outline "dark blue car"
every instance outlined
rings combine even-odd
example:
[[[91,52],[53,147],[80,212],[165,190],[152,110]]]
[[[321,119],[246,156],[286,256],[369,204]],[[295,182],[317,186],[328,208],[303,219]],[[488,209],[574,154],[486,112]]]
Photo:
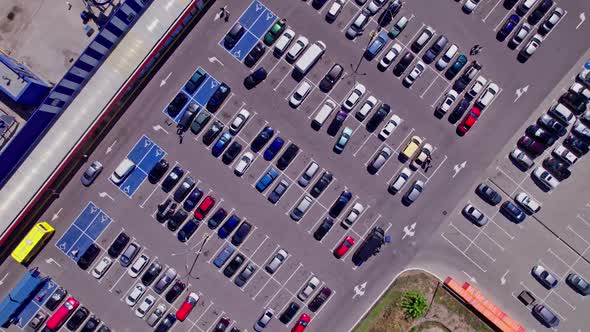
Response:
[[[213,94],[208,101],[206,107],[209,112],[214,113],[215,113],[231,92],[231,88],[226,84],[225,83],[221,83]]]
[[[329,211],[329,215],[333,218],[337,218],[344,209],[352,197],[352,193],[348,191],[343,191],[337,200],[334,202]]]
[[[274,129],[270,127],[267,126],[258,134],[252,142],[251,145],[251,150],[256,153],[260,151],[272,137],[274,134]]]
[[[229,142],[231,141],[232,135],[227,132],[226,132],[222,134],[222,135],[216,142],[214,146],[212,147],[211,151],[213,156],[218,157],[220,156],[228,145]]]
[[[269,146],[268,146],[263,155],[265,160],[270,161],[276,156],[284,144],[284,140],[280,137],[276,137]]]
[[[233,215],[227,220],[226,220],[218,231],[218,236],[222,239],[224,239],[228,237],[236,228],[240,222],[240,218],[235,215]]]
[[[278,176],[278,171],[273,168],[270,168],[264,176],[258,181],[256,185],[256,189],[260,192],[263,192]]]
[[[188,197],[184,202],[183,207],[186,211],[192,211],[195,207],[198,202],[201,198],[203,194],[202,190],[201,190],[197,187],[195,187]]]
[[[200,223],[200,222],[193,217],[186,223],[183,226],[180,230],[177,235],[177,237],[180,242],[187,242],[197,229]]]
[[[519,16],[515,14],[512,14],[507,20],[497,34],[497,38],[499,41],[503,41],[514,29],[518,24],[520,20]]]

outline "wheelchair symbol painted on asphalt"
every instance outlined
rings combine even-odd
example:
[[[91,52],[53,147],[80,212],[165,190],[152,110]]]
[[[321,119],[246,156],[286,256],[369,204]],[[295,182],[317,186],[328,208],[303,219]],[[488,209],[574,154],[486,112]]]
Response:
[[[216,88],[218,84],[216,81],[211,81],[211,88]]]
[[[239,58],[241,54],[241,50],[237,50],[239,51],[234,52],[234,56]]]
[[[63,242],[59,244],[59,249],[65,252],[66,247],[66,243],[64,242]]]
[[[265,8],[263,7],[265,6],[260,5],[262,4],[256,3],[256,10],[257,12]]]
[[[146,139],[144,142],[144,147],[146,147],[146,148],[152,145],[152,142],[151,141]]]
[[[102,217],[101,215],[101,223],[103,223],[107,221],[108,219],[108,217],[103,215]]]
[[[155,153],[157,157],[158,156],[161,156],[163,153],[163,151],[159,149],[157,149]]]
[[[271,13],[267,13],[266,19],[267,21],[273,19],[274,17],[275,16]]]
[[[98,208],[93,206],[90,208],[91,214],[95,214],[97,212]]]
[[[125,193],[129,194],[130,192],[130,187],[128,184],[125,188],[124,186],[124,189],[123,189]]]

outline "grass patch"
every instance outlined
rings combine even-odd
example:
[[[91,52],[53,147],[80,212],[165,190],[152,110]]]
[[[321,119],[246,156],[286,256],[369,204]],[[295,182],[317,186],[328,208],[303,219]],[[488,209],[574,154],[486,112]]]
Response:
[[[411,328],[409,332],[421,332],[430,329],[438,329],[442,332],[453,332],[443,324],[437,321],[425,321]]]
[[[469,325],[472,331],[481,332],[488,332],[493,330],[480,320],[473,312],[445,290],[441,288],[437,293],[433,305],[436,304],[444,306],[448,310],[458,316],[468,325]]]

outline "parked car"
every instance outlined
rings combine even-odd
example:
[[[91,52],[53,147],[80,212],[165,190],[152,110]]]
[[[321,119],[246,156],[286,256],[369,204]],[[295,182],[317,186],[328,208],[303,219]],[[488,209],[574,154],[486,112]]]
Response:
[[[223,271],[223,273],[226,277],[230,278],[234,275],[244,262],[245,258],[242,254],[238,253],[232,259],[226,266]]]
[[[98,161],[93,161],[83,174],[81,178],[81,181],[84,186],[90,186],[95,180],[101,172],[103,168],[103,165]]]
[[[266,149],[263,154],[264,159],[268,161],[271,161],[278,153],[283,146],[285,142],[284,141],[281,137],[277,136]]]
[[[398,115],[394,114],[382,129],[378,135],[378,138],[384,141],[390,136],[401,123],[402,121],[400,117]]]
[[[541,205],[527,194],[523,192],[519,192],[514,198],[514,199],[521,207],[530,214],[536,213],[537,212],[541,209]]]
[[[439,117],[443,117],[451,108],[452,104],[455,102],[458,97],[458,93],[454,90],[450,90],[445,96],[445,97],[438,107],[437,106],[436,113],[437,113]]]
[[[389,3],[384,9],[381,14],[377,20],[377,22],[379,26],[384,28],[390,24],[394,16],[397,15],[402,7],[403,3],[399,0],[393,0],[389,2]],[[384,4],[388,1],[386,0],[381,0],[380,2]]]
[[[458,47],[454,44],[452,44],[443,54],[438,60],[435,65],[435,68],[440,71],[444,70],[452,60],[457,53],[458,51]]]
[[[177,274],[176,270],[170,267],[163,273],[163,274],[154,286],[153,288],[156,293],[158,294],[162,294],[165,289],[170,285],[175,278],[176,278]]]
[[[171,191],[181,179],[185,172],[182,168],[183,167],[176,165],[172,170],[162,182],[161,187],[163,191],[167,193]]]
[[[366,88],[363,84],[357,83],[356,83],[352,90],[350,92],[342,105],[343,111],[344,109],[347,113],[351,111],[360,100],[365,93],[366,92]]]
[[[575,291],[579,294],[583,296],[586,296],[590,294],[590,285],[586,280],[576,273],[570,273],[566,279],[566,283]]]
[[[198,69],[191,77],[187,82],[184,87],[185,91],[192,95],[192,93],[193,95],[205,80],[207,77],[207,73],[202,68],[198,68]]]
[[[349,26],[345,33],[346,38],[351,40],[355,38],[362,33],[365,27],[369,21],[371,14],[366,9],[362,9],[359,13]]]
[[[126,158],[117,166],[117,167],[112,174],[110,178],[110,179],[114,184],[119,185],[125,181],[125,180],[131,173],[135,168],[136,167],[135,163],[130,160]]]
[[[509,41],[508,46],[512,48],[513,49],[517,48],[527,37],[531,31],[532,29],[530,25],[526,23],[523,23],[514,34],[511,40]]]
[[[229,95],[232,89],[225,83],[221,83],[214,92],[207,102],[206,109],[211,113],[215,113]]]
[[[543,37],[539,34],[535,34],[527,43],[521,50],[518,55],[520,61],[523,62],[527,60],[533,55],[540,46],[543,40]]]
[[[553,175],[558,181],[563,181],[571,176],[571,172],[568,168],[567,164],[555,158],[546,158],[543,162],[543,167]]]
[[[275,256],[269,261],[265,267],[265,269],[268,273],[273,274],[283,263],[287,258],[288,256],[288,252],[283,249],[279,249],[279,250]]]
[[[264,176],[262,176],[256,184],[256,189],[260,192],[264,192],[269,185],[277,178],[279,174],[277,170],[271,167],[267,171]]]
[[[341,223],[341,226],[346,229],[350,228],[356,221],[357,220],[364,210],[364,206],[360,203],[356,202],[358,203],[355,203],[346,217]]]
[[[226,317],[222,317],[217,324],[216,324],[214,329],[213,332],[225,332],[231,323],[231,321]]]
[[[403,82],[402,82],[404,86],[408,88],[412,86],[417,79],[421,76],[424,71],[426,67],[426,66],[422,61],[418,61],[411,72],[404,78]]]
[[[234,214],[232,214],[221,226],[218,230],[218,235],[221,239],[225,239],[226,238],[237,228],[241,221],[239,217]]]
[[[336,258],[339,259],[343,257],[355,243],[354,238],[347,236],[336,249],[334,249],[333,253]]]
[[[296,108],[300,105],[301,105],[312,89],[312,87],[310,83],[304,80],[299,83],[299,84],[291,96],[289,100],[289,103],[291,107]]]
[[[140,318],[143,318],[152,307],[155,303],[155,299],[156,298],[151,295],[146,295],[148,296],[144,297],[142,302],[140,303],[135,311],[135,315]]]
[[[377,34],[377,35],[371,42],[366,49],[364,53],[364,57],[369,61],[370,61],[378,55],[389,40],[387,32],[383,31]]]
[[[217,210],[213,215],[208,221],[208,227],[211,229],[216,229],[226,217],[228,215],[227,214],[226,210],[220,207]]]
[[[142,276],[141,281],[143,285],[148,286],[151,284],[160,273],[162,269],[162,265],[158,262],[157,261],[153,261]]]
[[[234,253],[235,249],[231,244],[227,244],[222,251],[218,253],[218,254],[213,262],[213,263],[217,268],[221,268],[229,258]]]
[[[556,287],[558,283],[558,278],[551,272],[547,270],[542,266],[541,265],[537,265],[532,268],[531,272],[532,274],[537,280],[540,283],[547,289],[551,289]]]
[[[253,67],[260,59],[264,54],[266,51],[266,47],[260,42],[258,42],[250,51],[244,59],[244,64],[248,67]]]
[[[152,327],[161,319],[164,314],[166,310],[166,306],[162,304],[159,304],[150,315],[147,320],[146,319],[148,325]]]
[[[188,216],[188,212],[181,208],[180,208],[169,218],[167,223],[167,227],[170,231],[175,232],[184,222]]]
[[[409,179],[412,173],[412,172],[409,168],[405,167],[404,167],[397,176],[388,187],[388,192],[392,194],[396,194],[398,192],[402,189]]]
[[[80,302],[73,297],[71,297],[66,300],[64,304],[60,306],[46,322],[46,328],[51,329],[49,330],[57,331],[74,311],[78,308]]]
[[[290,143],[279,158],[276,163],[278,169],[282,171],[283,171],[287,168],[297,155],[299,152],[299,147],[293,143]]]
[[[402,16],[392,27],[389,31],[389,37],[392,39],[398,37],[405,28],[406,27],[409,20],[406,16]]]
[[[268,46],[272,46],[279,36],[282,34],[286,27],[286,20],[284,19],[277,19],[273,25],[271,27],[265,34],[263,39],[264,43]]]
[[[335,153],[339,154],[343,152],[351,137],[353,133],[353,130],[349,127],[345,127],[341,133],[340,136],[334,145],[333,150]]]
[[[549,309],[544,305],[540,304],[536,304],[532,310],[533,315],[545,326],[549,328],[554,328],[558,326],[560,322],[559,318]]]
[[[558,121],[549,115],[547,114],[543,114],[537,121],[538,124],[542,126],[553,134],[559,136],[564,136],[567,132],[567,125],[564,125],[562,122]]]
[[[305,37],[301,35],[294,41],[294,42],[289,49],[285,57],[287,61],[292,63],[293,62],[298,59],[300,55],[301,55],[308,45],[309,44],[309,40]]]
[[[266,79],[268,74],[264,68],[260,67],[253,72],[245,78],[243,83],[245,87],[249,90],[255,87],[260,83]]]
[[[96,244],[92,243],[84,252],[80,258],[78,259],[77,264],[81,269],[85,270],[93,263],[96,258],[100,253],[100,249]]]
[[[214,197],[210,195],[209,195],[204,198],[196,209],[194,213],[194,217],[199,221],[203,220],[207,214],[208,214],[215,204],[216,201]]]
[[[67,294],[67,290],[62,287],[58,287],[52,294],[46,302],[45,307],[51,311],[55,310],[63,300]]]
[[[520,223],[524,221],[526,216],[524,212],[516,205],[510,201],[506,201],[500,206],[500,211],[511,220],[515,223]]]
[[[346,119],[348,115],[348,113],[347,112],[343,110],[339,110],[334,118],[328,127],[327,132],[327,134],[331,136],[335,136],[340,129],[342,125]]]
[[[387,53],[383,56],[378,64],[378,68],[382,71],[385,71],[392,64],[402,51],[402,47],[399,43],[395,43]]]
[[[298,204],[293,208],[290,214],[290,218],[295,221],[297,222],[302,219],[305,214],[309,209],[313,203],[313,201],[311,197],[307,195],[304,196],[304,197],[300,199]]]
[[[244,268],[238,275],[235,279],[234,282],[238,287],[243,287],[251,277],[254,273],[256,271],[256,267],[252,262],[248,262]]]
[[[483,226],[487,224],[489,220],[488,219],[482,212],[471,204],[467,204],[462,211],[465,216],[473,223],[478,226]]]
[[[496,38],[500,41],[504,41],[509,34],[513,31],[520,21],[520,17],[515,14],[511,14],[508,18],[497,33]]]
[[[238,113],[232,122],[229,127],[229,132],[233,135],[234,135],[238,134],[241,129],[243,128],[250,116],[250,112],[245,109],[241,109]]]
[[[308,307],[311,312],[316,312],[326,301],[330,296],[332,294],[332,290],[331,289],[327,287],[323,287],[319,292],[313,299],[309,304]]]
[[[465,55],[461,54],[450,67],[449,67],[445,73],[445,77],[450,80],[454,78],[467,63],[468,59]]]
[[[341,12],[343,7],[344,7],[345,1],[343,0],[334,0],[331,6],[326,13],[325,18],[330,23],[334,21],[338,17]]]
[[[291,302],[283,312],[280,316],[279,319],[283,324],[287,324],[291,321],[294,316],[298,311],[300,309],[300,305],[296,302]]]
[[[181,242],[187,242],[197,229],[199,227],[200,223],[200,222],[193,217],[186,223],[185,223],[179,231],[177,235],[178,240]]]
[[[416,53],[419,53],[422,49],[430,40],[433,36],[434,35],[434,31],[431,27],[427,26],[426,26],[413,42],[411,45],[411,49]]]
[[[170,330],[176,321],[176,317],[171,313],[168,313],[164,318],[158,325],[155,330],[155,332],[166,332]]]
[[[200,133],[202,129],[206,126],[211,118],[211,114],[204,110],[200,112],[199,112],[192,122],[190,129],[192,133],[196,135]]]
[[[113,242],[109,248],[107,252],[111,258],[117,258],[121,253],[130,240],[129,236],[123,232],[121,232]]]
[[[131,242],[123,252],[119,258],[120,264],[124,267],[128,267],[141,249],[141,247],[137,244],[133,242]]]
[[[331,182],[333,178],[333,176],[330,172],[326,171],[325,171],[314,185],[310,191],[310,195],[315,198],[318,198]]]
[[[245,32],[245,28],[238,22],[237,21],[234,25],[226,35],[224,38],[224,44],[225,48],[229,50],[233,49],[239,40],[241,39]]]
[[[178,203],[181,203],[189,194],[196,184],[195,180],[192,177],[188,176],[184,178],[184,179],[180,185],[175,191],[173,195],[174,200]]]
[[[287,180],[283,179],[278,183],[270,194],[269,193],[268,199],[272,204],[276,204],[287,190],[290,184]]]
[[[540,0],[540,2],[535,9],[527,18],[528,23],[532,25],[534,25],[538,23],[545,15],[549,10],[553,6],[554,2],[553,0]]]
[[[134,306],[146,291],[146,287],[140,283],[137,283],[128,293],[125,299],[126,304],[130,306]]]
[[[559,185],[559,181],[554,177],[546,170],[541,166],[538,166],[534,171],[532,174],[533,176],[545,189],[550,190],[554,189]]]
[[[273,128],[267,126],[267,127],[263,128],[259,134],[255,137],[251,144],[251,150],[255,153],[259,152],[266,144],[271,139],[274,134],[274,129],[271,129]]]
[[[538,29],[540,34],[544,35],[546,36],[559,22],[564,16],[565,15],[565,11],[561,8],[560,7],[556,7],[552,12],[539,27]]]
[[[341,213],[352,198],[352,193],[346,190],[341,193],[339,197],[332,205],[329,210],[329,215],[333,218],[337,218]]]
[[[304,313],[305,314],[302,314],[297,322],[293,327],[291,331],[292,332],[304,332],[305,328],[307,327],[311,320],[310,316]]]
[[[43,324],[49,315],[42,310],[39,310],[30,320],[27,324],[24,330],[26,332],[34,332],[38,330]]]
[[[314,292],[320,284],[320,280],[316,277],[312,276],[307,282],[303,288],[300,291],[297,296],[302,302],[305,302]]]
[[[92,275],[97,279],[103,278],[102,277],[110,267],[112,264],[112,259],[106,256],[105,256],[101,258],[101,259],[96,265],[92,271]]]
[[[461,136],[465,135],[471,128],[474,125],[481,115],[481,110],[477,107],[474,106],[467,114],[463,119],[461,123],[457,126],[457,134]]]
[[[133,278],[136,278],[143,270],[148,264],[150,260],[149,256],[145,254],[141,254],[138,258],[131,266],[128,270],[128,275]]]
[[[90,314],[88,309],[83,306],[82,306],[77,309],[77,310],[69,319],[66,324],[66,328],[71,331],[73,331],[77,330]]]
[[[242,176],[247,170],[251,164],[254,158],[254,155],[250,152],[245,152],[237,163],[234,169],[234,173],[238,176]]]
[[[153,184],[155,184],[160,181],[160,180],[167,171],[169,168],[169,162],[165,159],[161,159],[153,166],[148,175],[148,181]]]
[[[424,54],[422,58],[423,58],[424,63],[429,64],[433,62],[446,46],[448,43],[448,39],[443,35],[442,35],[438,37],[438,38],[430,47]]]
[[[419,197],[424,190],[424,182],[421,180],[415,180],[404,196],[402,200],[407,205],[409,205],[415,202]]]
[[[199,112],[201,109],[199,105],[193,102],[190,102],[185,111],[182,115],[180,119],[177,124],[177,133],[183,133],[187,131],[192,123],[195,117]]]
[[[460,119],[462,118],[465,112],[468,108],[470,104],[470,100],[466,97],[464,97],[455,107],[449,116],[448,119],[449,122],[454,124],[455,123]]]
[[[542,144],[546,146],[550,146],[554,144],[557,138],[554,134],[549,131],[544,129],[537,125],[532,125],[527,128],[525,132],[528,136]]]
[[[480,183],[476,189],[476,193],[485,201],[490,204],[490,205],[495,206],[501,202],[502,198],[500,194],[489,186],[484,183]]]
[[[579,93],[572,92],[568,92],[559,97],[558,102],[568,107],[568,109],[574,113],[574,114],[579,115],[586,111],[586,107],[587,99]]]
[[[383,103],[379,108],[371,117],[367,122],[365,126],[366,130],[371,133],[375,131],[387,116],[390,113],[391,109],[390,105]]]
[[[320,82],[319,87],[320,90],[324,92],[328,92],[333,88],[336,83],[341,77],[344,71],[342,66],[340,64],[336,63],[331,67],[331,68],[324,76]]]
[[[557,156],[559,158],[568,165],[573,165],[578,159],[578,158],[575,154],[570,151],[563,145],[560,145],[557,147],[552,151],[553,155]]]
[[[585,155],[589,150],[590,149],[588,143],[574,135],[569,135],[564,141],[564,145],[579,157]]]
[[[167,112],[170,117],[175,118],[180,112],[188,102],[188,97],[185,93],[181,91],[175,97],[169,104],[167,107]]]
[[[374,175],[375,174],[380,170],[390,157],[392,153],[392,151],[389,147],[385,146],[381,150],[373,159],[367,166],[367,170],[370,174]]]
[[[334,219],[328,216],[326,216],[320,225],[316,230],[313,235],[313,236],[316,240],[321,241],[323,238],[330,230],[334,224]]]
[[[203,192],[200,188],[196,187],[193,185],[192,187],[194,188],[190,193],[184,202],[183,205],[184,210],[188,211],[189,212],[193,210],[202,197],[203,196]],[[182,188],[182,186],[178,188]]]

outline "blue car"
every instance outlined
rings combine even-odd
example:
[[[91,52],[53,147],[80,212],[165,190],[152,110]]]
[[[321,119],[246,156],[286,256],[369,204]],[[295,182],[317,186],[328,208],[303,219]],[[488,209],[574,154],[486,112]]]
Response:
[[[380,32],[377,36],[370,44],[367,48],[364,55],[366,59],[370,61],[371,60],[381,51],[389,39],[387,32]]]
[[[258,181],[256,185],[256,189],[260,192],[263,192],[278,176],[278,171],[273,168],[270,168],[264,176]]]
[[[352,193],[348,191],[344,190],[341,194],[338,199],[334,202],[329,211],[329,215],[333,218],[337,218],[352,198]]]
[[[220,156],[228,145],[229,142],[231,141],[232,135],[227,132],[226,132],[222,134],[222,135],[216,142],[214,146],[212,147],[211,151],[213,156],[218,157]]]
[[[199,226],[200,222],[193,217],[186,223],[183,226],[180,230],[177,235],[178,240],[181,242],[185,242],[189,240],[191,236],[192,236]]]
[[[226,220],[218,231],[218,236],[222,239],[224,239],[228,237],[236,228],[240,222],[240,218],[235,215],[232,215]]]
[[[503,41],[514,29],[518,24],[520,20],[519,16],[515,14],[512,14],[507,20],[497,34],[497,38],[499,41]]]
[[[234,253],[235,249],[231,244],[227,244],[223,250],[219,253],[213,262],[213,263],[216,267],[221,268],[233,253]]]
[[[453,64],[445,73],[446,78],[449,79],[453,79],[459,72],[467,63],[468,59],[465,55],[461,54]]]
[[[284,140],[280,137],[276,137],[269,146],[268,146],[263,155],[265,160],[270,161],[275,157],[280,150],[284,144]]]
[[[195,187],[188,197],[184,202],[183,207],[188,212],[192,211],[195,207],[197,203],[201,198],[203,194],[202,190],[201,190],[197,187]]]
[[[515,223],[517,224],[522,222],[524,221],[526,216],[524,212],[515,204],[510,201],[505,201],[501,206],[501,212],[505,215]]]
[[[206,106],[207,110],[211,113],[215,113],[231,92],[231,88],[226,84],[225,83],[221,83],[213,94],[208,101]]]

